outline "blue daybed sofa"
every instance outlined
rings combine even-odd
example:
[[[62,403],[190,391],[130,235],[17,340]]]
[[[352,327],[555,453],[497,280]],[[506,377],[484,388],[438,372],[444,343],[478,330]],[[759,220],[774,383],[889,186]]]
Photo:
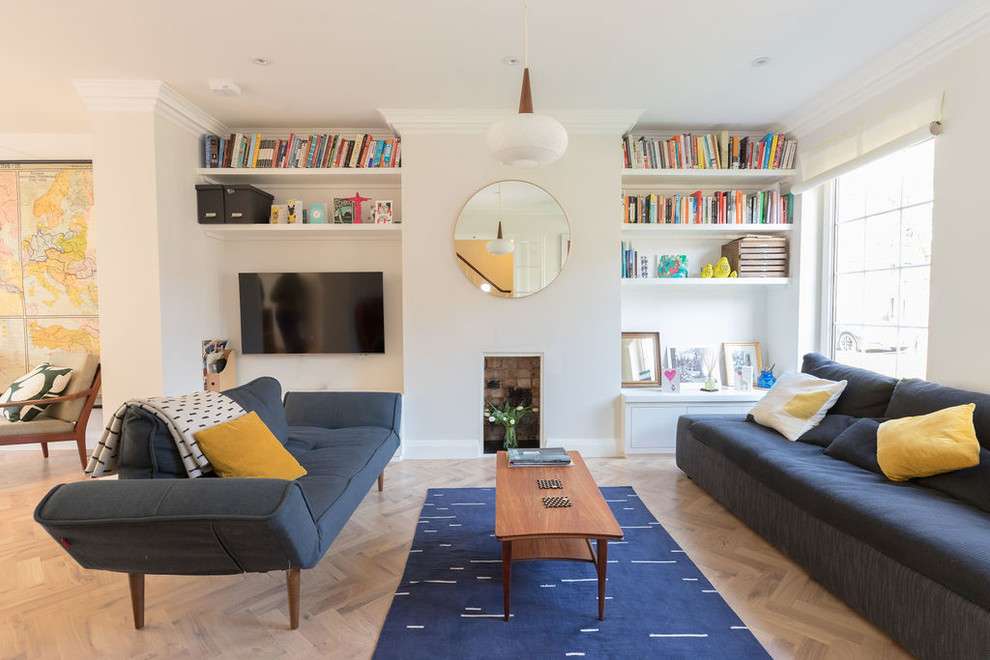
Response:
[[[35,518],[82,567],[129,573],[135,628],[144,626],[144,574],[213,575],[286,570],[291,628],[298,627],[300,569],[314,567],[377,479],[380,492],[384,469],[399,447],[401,395],[383,392],[287,392],[283,403],[280,383],[272,378],[264,377],[224,392],[248,412],[254,411],[308,473],[297,480],[201,478],[189,479],[164,423],[143,409],[130,407],[124,418],[120,438],[119,479],[59,484],[36,507]]]
[[[918,657],[940,659],[990,658],[990,395],[960,390],[917,379],[897,380],[868,371],[838,364],[816,353],[804,357],[802,371],[829,380],[848,380],[847,388],[821,424],[794,442],[739,415],[686,415],[679,419],[675,456],[680,469],[753,529],[804,568],[810,575]],[[849,429],[871,426],[863,418],[885,419],[920,415],[966,403],[975,403],[974,425],[981,447],[978,467],[898,483],[887,479],[876,464],[876,437]]]

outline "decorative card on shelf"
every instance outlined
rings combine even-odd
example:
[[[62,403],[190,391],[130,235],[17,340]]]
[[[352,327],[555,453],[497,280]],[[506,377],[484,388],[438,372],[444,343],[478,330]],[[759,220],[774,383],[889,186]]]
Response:
[[[668,347],[668,365],[670,369],[677,369],[681,383],[704,383],[706,379],[705,364],[711,359],[712,349],[708,347]]]
[[[301,224],[303,221],[303,203],[299,200],[287,200],[286,205],[285,204],[287,210],[285,218],[285,222],[289,224]]]
[[[326,221],[326,203],[315,203],[309,205],[308,220],[309,224],[324,224]]]
[[[656,267],[657,259],[656,255],[648,253],[639,252],[638,257],[637,272],[635,277],[642,279],[646,279],[653,278]]]
[[[684,278],[688,277],[688,261],[686,255],[663,255],[658,257],[657,270],[658,277],[663,278]]]
[[[353,200],[344,198],[334,198],[333,203],[333,224],[354,224],[354,212],[355,208]]]
[[[675,369],[662,370],[662,391],[668,393],[676,393],[680,392],[680,386],[681,380],[679,370]]]
[[[374,203],[374,214],[373,216],[375,224],[390,224],[393,222],[392,207],[392,200],[381,200]]]
[[[286,222],[288,210],[286,205],[272,205],[270,215],[270,224],[281,224]]]

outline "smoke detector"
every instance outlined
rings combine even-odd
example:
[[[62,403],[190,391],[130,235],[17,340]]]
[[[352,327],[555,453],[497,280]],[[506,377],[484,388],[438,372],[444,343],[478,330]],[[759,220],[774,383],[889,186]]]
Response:
[[[222,96],[238,96],[242,93],[240,87],[233,81],[225,79],[211,79],[209,82],[209,89],[215,93]]]

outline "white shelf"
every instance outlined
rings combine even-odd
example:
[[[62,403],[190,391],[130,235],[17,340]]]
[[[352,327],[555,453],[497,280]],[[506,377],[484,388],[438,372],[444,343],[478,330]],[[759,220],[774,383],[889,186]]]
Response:
[[[323,184],[398,185],[401,180],[401,168],[198,168],[196,172],[200,178],[216,183],[270,185]]]
[[[369,224],[287,224],[283,225],[261,224],[205,224],[199,225],[207,237],[223,240],[366,240],[395,241],[401,240],[402,224]]]
[[[622,388],[621,395],[624,403],[692,403],[699,402],[712,403],[751,402],[760,401],[768,390],[755,388],[748,391],[741,391],[730,388],[723,388],[716,392],[703,392],[700,384],[681,384],[681,391],[677,393],[667,393],[658,388]]]
[[[778,234],[791,232],[794,228],[794,224],[651,224],[623,223],[621,231],[623,237],[681,238],[694,237],[704,237],[719,238],[741,236],[751,234]]]
[[[689,277],[687,278],[621,278],[623,287],[637,288],[670,287],[711,287],[720,288],[786,285],[790,283],[790,278],[786,277],[744,278],[711,278]]]
[[[764,186],[790,179],[796,172],[792,169],[652,169],[624,168],[622,172],[622,182],[624,186],[674,184],[679,185],[714,186],[723,187],[735,185],[746,186]]]

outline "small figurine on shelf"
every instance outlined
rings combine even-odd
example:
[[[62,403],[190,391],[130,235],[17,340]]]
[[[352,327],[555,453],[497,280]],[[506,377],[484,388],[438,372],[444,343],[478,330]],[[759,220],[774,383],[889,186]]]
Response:
[[[713,277],[713,268],[712,264],[706,264],[702,270],[700,277],[705,279]]]
[[[769,369],[761,370],[760,375],[757,380],[757,387],[764,389],[768,389],[772,387],[776,381],[773,371],[776,364],[773,364]]]
[[[730,276],[731,268],[726,257],[721,257],[714,266],[713,277],[718,278],[725,278]]]

